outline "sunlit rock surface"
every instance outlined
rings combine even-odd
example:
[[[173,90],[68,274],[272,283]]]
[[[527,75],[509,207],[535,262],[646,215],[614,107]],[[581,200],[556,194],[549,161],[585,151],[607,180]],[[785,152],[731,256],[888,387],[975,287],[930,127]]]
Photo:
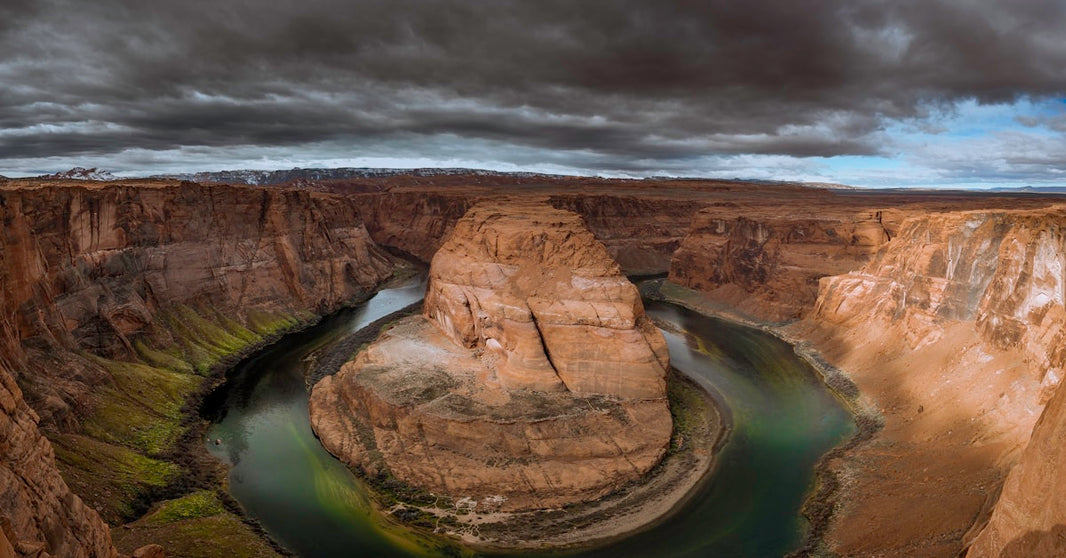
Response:
[[[1055,514],[1037,504],[1058,481],[1040,461],[1050,459],[1047,440],[1039,443],[1040,427],[1022,462],[1034,462],[1013,474],[998,504],[995,497],[1006,473],[1017,461],[1047,400],[1055,394],[1062,375],[1066,246],[1063,232],[1066,216],[1060,208],[1017,211],[960,211],[915,217],[903,223],[898,234],[860,270],[823,279],[817,304],[807,321],[807,336],[857,383],[866,403],[884,418],[884,428],[875,438],[832,465],[845,480],[846,495],[828,533],[833,548],[843,554],[898,552],[926,555],[956,554],[977,535],[995,504],[994,531],[982,536],[981,548],[1026,531],[1052,528],[1043,519]],[[1058,425],[1048,424],[1042,430],[1054,437]],[[1043,422],[1055,422],[1050,408]]]

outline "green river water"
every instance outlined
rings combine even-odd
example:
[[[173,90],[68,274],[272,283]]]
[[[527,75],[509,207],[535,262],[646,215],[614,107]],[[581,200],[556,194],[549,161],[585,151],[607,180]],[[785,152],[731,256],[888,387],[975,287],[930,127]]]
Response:
[[[761,331],[710,318],[668,303],[648,302],[647,313],[684,334],[665,332],[673,366],[707,389],[731,415],[733,429],[718,458],[717,468],[685,504],[658,525],[601,548],[555,555],[616,557],[621,556],[763,557],[780,556],[800,546],[807,526],[799,511],[814,479],[814,465],[823,454],[855,432],[852,416],[789,345]],[[360,307],[340,313],[303,332],[292,334],[237,366],[225,384],[205,402],[205,415],[213,419],[204,444],[214,456],[231,465],[230,492],[277,541],[300,556],[431,556],[455,552],[440,542],[408,531],[372,510],[361,482],[321,447],[311,431],[308,417],[308,393],[305,382],[308,355],[423,297],[424,283],[414,279],[405,286],[383,290]]]

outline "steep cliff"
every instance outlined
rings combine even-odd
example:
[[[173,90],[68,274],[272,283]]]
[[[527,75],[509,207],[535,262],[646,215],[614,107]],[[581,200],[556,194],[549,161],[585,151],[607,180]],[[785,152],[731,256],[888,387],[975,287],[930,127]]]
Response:
[[[507,511],[551,507],[595,499],[641,477],[663,457],[672,427],[664,386],[668,359],[664,339],[645,316],[638,292],[575,214],[538,203],[485,202],[467,212],[433,260],[423,316],[409,318],[396,325],[339,372],[315,385],[311,399],[312,424],[327,449],[349,464],[373,475],[390,474],[401,480],[439,494],[471,499]]]
[[[404,192],[400,191],[383,194],[360,195],[360,210],[368,230],[377,243],[402,250],[428,263],[451,231],[457,221],[474,203],[490,194],[479,190],[456,192],[422,191]]]
[[[1065,251],[1062,227],[1066,216],[1061,208],[1024,211],[965,211],[928,215],[905,221],[900,230],[861,270],[823,279],[816,306],[807,321],[793,330],[814,341],[830,361],[844,369],[860,388],[865,406],[882,415],[885,426],[873,439],[832,464],[845,488],[845,500],[832,522],[829,539],[835,551],[845,554],[880,552],[933,555],[958,553],[984,523],[1005,475],[1028,440],[1040,411],[1062,377]]]
[[[0,192],[0,212],[4,225],[0,238],[0,366],[11,371],[28,405],[14,395],[2,405],[20,434],[7,437],[2,455],[24,460],[1,469],[22,492],[5,490],[0,515],[10,520],[15,537],[57,555],[104,554],[108,533],[97,515],[67,488],[68,484],[111,522],[128,518],[142,494],[167,485],[182,472],[169,453],[184,430],[181,406],[215,366],[285,329],[307,322],[368,291],[391,274],[394,262],[374,245],[360,221],[354,202],[322,194],[171,182],[132,182],[102,185],[12,180]],[[33,492],[33,506],[15,499],[27,491]],[[36,418],[51,444],[39,436]],[[57,474],[52,446],[65,482]]]
[[[1051,399],[1036,425],[1031,438],[1018,464],[1010,472],[988,524],[976,539],[967,556],[978,558],[1016,558],[1053,557],[1066,555],[1066,501],[1062,496],[1066,491],[1066,476],[1061,468],[1066,461],[1066,390],[1059,389]]]
[[[793,207],[779,207],[755,212],[732,203],[722,203],[701,210],[692,220],[690,229],[672,258],[669,281],[707,293],[709,297],[762,320],[777,321],[797,318],[811,307],[817,295],[819,278],[844,273],[861,267],[879,246],[892,237],[883,224],[881,211],[854,209],[824,211],[816,206],[803,211],[806,216],[800,217]]]
[[[632,195],[589,192],[584,194],[552,195],[549,201],[556,208],[572,211],[580,215],[590,231],[605,245],[609,253],[627,275],[647,275],[663,273],[669,269],[671,259],[687,232],[689,223],[703,202],[690,199],[675,199],[655,194]]]
[[[38,429],[36,415],[24,401],[12,375],[0,363],[0,528],[0,556],[35,556],[43,550],[54,556],[85,557],[117,556],[107,528],[96,512],[88,508],[78,497],[71,493],[56,467],[52,447]]]
[[[577,192],[561,183],[540,188],[484,188],[475,186],[443,188],[394,189],[384,193],[357,194],[368,229],[377,243],[398,248],[428,263],[445,240],[460,217],[479,201],[523,197],[530,199],[543,199],[556,208],[572,211],[582,216],[587,227],[607,248],[609,253],[627,274],[655,274],[667,271],[671,257],[687,231],[692,216],[704,203],[690,192],[674,195],[655,195],[591,188],[584,192]]]

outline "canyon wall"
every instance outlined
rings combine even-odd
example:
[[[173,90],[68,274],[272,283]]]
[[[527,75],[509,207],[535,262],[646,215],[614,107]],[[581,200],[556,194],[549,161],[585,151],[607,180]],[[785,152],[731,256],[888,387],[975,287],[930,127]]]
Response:
[[[367,228],[377,243],[400,249],[428,263],[447,237],[458,220],[468,209],[481,200],[497,200],[515,197],[544,200],[554,207],[572,211],[582,216],[585,224],[606,247],[611,256],[628,275],[642,275],[664,273],[669,267],[671,257],[687,231],[690,220],[703,202],[690,196],[675,199],[668,196],[643,195],[618,192],[559,193],[568,189],[559,187],[536,189],[514,187],[514,191],[505,187],[490,189],[475,187],[445,189],[433,188],[397,189],[383,193],[357,194]]]
[[[844,273],[861,267],[881,245],[892,237],[882,222],[882,210],[857,208],[827,209],[814,205],[799,211],[786,205],[754,211],[749,207],[739,207],[736,203],[722,202],[700,210],[693,218],[689,230],[672,257],[669,279],[674,283],[706,293],[707,297],[760,320],[781,321],[798,318],[812,306],[818,291],[818,280],[822,277]]]
[[[311,397],[311,422],[326,448],[350,465],[372,476],[391,475],[416,487],[504,511],[539,509],[593,500],[640,478],[663,457],[672,431],[665,384],[668,356],[664,338],[645,315],[639,294],[575,213],[553,209],[542,202],[492,201],[474,206],[457,224],[433,260],[423,315],[401,321],[334,375],[316,384]]]
[[[271,336],[330,311],[375,287],[392,273],[395,262],[375,246],[359,219],[354,201],[316,193],[169,182],[134,182],[108,185],[10,181],[0,189],[0,289],[0,377],[3,381],[0,478],[5,482],[0,517],[10,524],[18,544],[62,556],[107,555],[111,551],[107,530],[97,514],[67,487],[68,482],[109,520],[122,520],[140,493],[173,480],[181,469],[166,457],[183,431],[181,405],[216,365]],[[67,483],[57,474],[53,445]]]
[[[477,201],[492,194],[480,190],[459,192],[419,191],[408,192],[400,191],[383,194],[358,195],[361,215],[369,232],[378,244],[400,249],[424,262],[428,263],[450,233],[456,222]]]
[[[1040,210],[962,211],[924,215],[903,222],[898,234],[860,270],[822,279],[818,300],[807,320],[793,327],[791,333],[813,341],[827,359],[844,370],[863,394],[859,405],[882,418],[884,427],[873,439],[829,463],[844,486],[844,496],[827,534],[832,550],[844,554],[898,553],[929,556],[957,554],[972,540],[987,519],[1006,474],[1028,442],[1038,415],[1062,378],[1066,247],[1062,233],[1066,215],[1060,207]],[[1008,488],[996,509],[1011,505]],[[1010,512],[997,512],[997,517],[1010,517]],[[1040,453],[1039,444],[1028,453]]]
[[[1066,491],[1066,476],[1061,469],[1066,461],[1066,390],[1059,389],[1051,399],[1033,430],[1033,434],[1018,464],[1010,472],[988,524],[974,542],[967,555],[976,558],[1012,558],[1051,557],[1066,555],[1066,501],[1062,496]]]
[[[691,199],[674,199],[665,196],[647,195],[596,194],[591,192],[586,194],[552,195],[548,202],[554,207],[575,212],[582,217],[586,226],[607,249],[610,255],[627,275],[648,275],[664,273],[669,269],[671,258],[685,236],[694,215],[704,202]]]
[[[4,365],[0,365],[0,530],[0,556],[36,556],[43,551],[53,556],[86,557],[118,556],[112,545],[108,529],[97,513],[85,505],[80,498],[72,493],[56,468],[52,446],[38,430],[37,415],[25,402],[13,376]]]

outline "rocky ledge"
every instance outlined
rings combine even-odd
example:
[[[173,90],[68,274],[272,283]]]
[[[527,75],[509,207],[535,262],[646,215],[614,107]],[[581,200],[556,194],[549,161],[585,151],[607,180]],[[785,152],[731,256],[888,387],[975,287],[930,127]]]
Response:
[[[666,396],[667,350],[663,337],[645,315],[639,294],[577,215],[542,203],[500,201],[475,205],[459,222],[432,262],[423,314],[400,321],[335,374],[316,384],[310,400],[311,424],[327,449],[351,466],[373,476],[388,476],[433,493],[503,511],[540,509],[594,500],[641,478],[661,460],[670,442],[672,423]]]

